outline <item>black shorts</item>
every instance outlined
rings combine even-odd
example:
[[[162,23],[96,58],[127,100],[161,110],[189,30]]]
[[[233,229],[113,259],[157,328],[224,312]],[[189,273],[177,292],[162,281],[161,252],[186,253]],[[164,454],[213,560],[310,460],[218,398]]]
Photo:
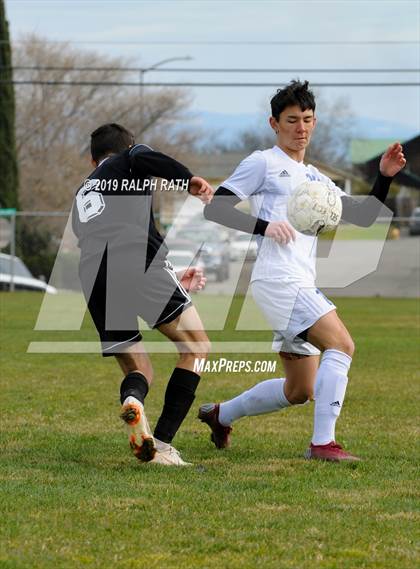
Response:
[[[113,273],[118,275],[115,283],[110,285],[110,277],[107,270],[109,263],[105,251],[95,279],[91,294],[89,288],[89,275],[92,271],[81,265],[80,270],[80,275],[85,298],[89,298],[88,303],[88,308],[99,335],[101,343],[103,357],[111,356],[124,351],[131,345],[141,340],[142,336],[138,326],[138,315],[147,322],[150,328],[155,328],[164,323],[168,323],[174,320],[187,308],[192,305],[191,298],[179,281],[171,264],[167,260],[154,266],[152,264],[144,275],[141,269],[135,271],[135,260],[121,257],[121,262],[119,267],[119,260],[113,260]]]

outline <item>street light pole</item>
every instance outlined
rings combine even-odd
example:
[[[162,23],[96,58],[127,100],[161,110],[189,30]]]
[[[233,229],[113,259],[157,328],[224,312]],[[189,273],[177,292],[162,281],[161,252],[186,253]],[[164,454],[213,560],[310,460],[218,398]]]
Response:
[[[146,73],[155,69],[167,63],[177,61],[189,61],[193,59],[189,54],[188,56],[167,58],[156,63],[146,68],[141,68],[139,72],[139,86],[140,108],[140,130],[139,134],[142,133],[145,125],[144,102],[144,77]]]

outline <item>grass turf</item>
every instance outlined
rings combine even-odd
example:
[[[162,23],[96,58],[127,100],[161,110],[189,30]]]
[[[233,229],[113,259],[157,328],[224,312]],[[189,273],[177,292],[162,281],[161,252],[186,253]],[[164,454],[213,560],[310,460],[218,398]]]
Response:
[[[418,319],[416,300],[337,299],[339,312],[355,339],[357,348],[345,405],[338,427],[338,440],[365,460],[357,465],[328,464],[302,460],[311,433],[313,405],[264,416],[244,419],[236,424],[230,451],[216,451],[210,442],[207,429],[195,419],[199,403],[229,397],[265,378],[264,374],[207,374],[202,378],[196,402],[175,442],[185,459],[195,462],[193,468],[177,469],[140,464],[130,454],[118,416],[118,391],[120,374],[114,361],[93,355],[26,354],[30,340],[76,338],[76,333],[33,332],[41,297],[32,293],[1,294],[1,423],[0,568],[144,568],[175,569],[186,568],[341,569],[354,568],[411,569],[420,563],[416,539],[418,524],[418,448],[415,443],[418,388],[415,379],[418,366]],[[153,358],[156,382],[147,400],[148,417],[153,424],[159,413],[165,386],[175,362],[174,356],[157,354]],[[228,359],[274,359],[274,355],[227,354]],[[212,333],[214,339],[237,337],[232,331]],[[82,332],[84,339],[96,339],[89,323]],[[241,332],[241,339],[252,339],[252,332]],[[269,338],[269,332],[258,332],[259,338]]]

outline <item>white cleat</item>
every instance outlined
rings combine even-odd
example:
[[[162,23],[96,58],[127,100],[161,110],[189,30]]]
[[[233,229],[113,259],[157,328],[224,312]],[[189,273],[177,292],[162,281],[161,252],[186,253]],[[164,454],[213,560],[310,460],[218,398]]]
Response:
[[[151,463],[169,466],[192,466],[192,463],[186,462],[181,458],[179,451],[169,444],[155,439],[156,447],[156,453]]]
[[[120,417],[125,423],[129,439],[129,443],[134,455],[142,462],[151,462],[156,453],[156,448],[155,441],[151,432],[144,410],[143,404],[137,399],[131,396],[126,398],[122,406]]]

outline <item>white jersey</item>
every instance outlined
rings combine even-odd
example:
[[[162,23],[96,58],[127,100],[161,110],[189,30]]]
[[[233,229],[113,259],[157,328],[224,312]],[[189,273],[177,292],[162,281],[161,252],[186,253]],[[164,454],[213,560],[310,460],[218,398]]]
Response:
[[[314,166],[295,161],[278,147],[278,146],[262,151],[256,151],[242,161],[230,177],[220,185],[231,191],[242,200],[249,199],[253,215],[269,222],[287,220],[287,205],[288,197],[298,185],[305,181],[320,181],[334,187],[334,182],[326,176],[320,173]],[[316,250],[317,238],[296,232],[296,240],[284,245],[280,244],[269,238],[257,237],[259,248],[258,256],[253,271],[251,281],[263,279],[279,279],[286,282],[299,282],[306,286],[313,286],[315,282],[316,270]],[[337,187],[340,195],[345,195],[341,189]]]

